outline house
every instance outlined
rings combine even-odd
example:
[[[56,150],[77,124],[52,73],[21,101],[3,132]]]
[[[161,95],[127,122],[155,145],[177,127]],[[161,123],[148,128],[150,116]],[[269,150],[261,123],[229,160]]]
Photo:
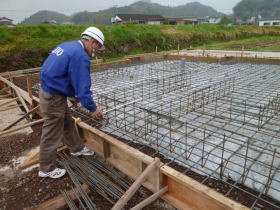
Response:
[[[117,15],[111,18],[111,23],[114,24],[144,24],[159,25],[164,23],[165,18],[160,15],[154,15],[136,14],[117,14]]]
[[[12,24],[13,20],[10,19],[5,17],[1,17],[0,20],[0,26],[14,26],[13,22]]]
[[[210,18],[209,19],[209,24],[219,24],[220,23],[222,18],[220,17],[212,17]]]
[[[204,17],[199,17],[197,18],[198,24],[209,24],[210,22],[210,17],[208,16]]]
[[[258,25],[261,26],[280,26],[280,18],[278,17],[274,17],[276,18],[263,18],[258,21]]]
[[[56,20],[46,20],[41,23],[46,24],[50,24],[54,25],[58,23],[57,22]]]
[[[169,25],[184,25],[185,23],[184,19],[182,18],[166,18],[165,23]]]
[[[198,24],[198,18],[193,16],[188,16],[190,17],[184,17],[185,24]]]
[[[171,25],[180,25],[193,24],[197,24],[197,18],[192,16],[188,17],[174,18],[166,18],[165,23]]]

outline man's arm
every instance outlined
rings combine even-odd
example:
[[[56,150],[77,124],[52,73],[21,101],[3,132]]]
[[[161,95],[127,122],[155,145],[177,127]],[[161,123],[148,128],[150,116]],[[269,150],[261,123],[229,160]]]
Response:
[[[90,89],[91,85],[90,70],[89,72],[90,66],[90,61],[85,58],[81,56],[74,56],[71,60],[69,66],[69,72],[71,80],[72,85],[75,91],[75,94],[77,98],[85,108],[92,112],[92,116],[97,119],[101,119],[102,117],[102,113],[97,107],[93,99],[92,95],[92,91]]]

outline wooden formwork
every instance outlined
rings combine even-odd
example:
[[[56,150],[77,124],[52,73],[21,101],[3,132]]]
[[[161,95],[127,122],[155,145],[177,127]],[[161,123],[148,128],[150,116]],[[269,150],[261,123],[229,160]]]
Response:
[[[164,187],[168,186],[168,191],[161,197],[174,206],[180,209],[208,209],[222,210],[227,209],[234,209],[239,210],[248,208],[226,197],[212,189],[175,170],[170,167],[160,163],[159,167],[154,168],[143,185],[143,186],[153,192],[157,192]],[[140,176],[140,175],[147,166],[153,162],[153,158],[131,147],[111,136],[81,121],[76,121],[80,135],[85,140],[85,144],[91,149],[95,151],[97,155],[104,159],[113,166],[125,174],[134,179]],[[30,91],[25,91],[16,86],[10,81],[0,75],[0,88],[12,89],[18,92],[28,105],[29,107],[34,106],[39,104],[39,99],[31,94]],[[162,57],[171,58],[189,58],[186,56],[175,56],[165,55]],[[206,61],[219,62],[215,59],[205,60],[204,57],[202,60]],[[35,159],[32,163],[36,163],[36,157],[33,153]],[[37,111],[38,114],[42,116],[41,112]],[[28,76],[26,75],[24,76],[28,81]]]

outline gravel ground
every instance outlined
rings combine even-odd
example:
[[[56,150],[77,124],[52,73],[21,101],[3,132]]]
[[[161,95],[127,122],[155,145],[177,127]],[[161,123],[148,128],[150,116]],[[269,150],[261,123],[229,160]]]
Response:
[[[41,125],[37,125],[33,127],[34,132],[27,134],[18,134],[2,137],[0,139],[0,152],[1,156],[0,161],[0,210],[14,210],[23,209],[35,206],[52,198],[60,194],[62,190],[69,190],[73,184],[68,175],[66,175],[60,179],[39,178],[37,175],[38,173],[38,167],[25,171],[27,170],[22,171],[19,167],[20,163],[24,160],[24,156],[33,148],[38,146],[41,133]],[[149,196],[152,193],[142,187],[131,199],[127,204],[125,209],[129,209]],[[90,196],[98,209],[103,210],[112,208],[112,204],[110,203],[96,192],[91,192]],[[163,209],[175,209],[161,199],[158,200],[143,209],[149,210]]]

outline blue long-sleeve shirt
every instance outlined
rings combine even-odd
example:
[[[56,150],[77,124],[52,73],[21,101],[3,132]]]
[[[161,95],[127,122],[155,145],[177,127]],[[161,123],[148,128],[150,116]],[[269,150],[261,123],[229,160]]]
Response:
[[[43,64],[40,76],[42,82],[41,87],[42,85],[43,90],[51,94],[56,94],[65,96],[70,97],[76,96],[83,106],[91,112],[95,111],[97,107],[92,97],[92,93],[90,89],[91,85],[90,70],[90,58],[87,54],[81,41],[73,41],[71,42],[66,42],[59,45],[53,50]]]

